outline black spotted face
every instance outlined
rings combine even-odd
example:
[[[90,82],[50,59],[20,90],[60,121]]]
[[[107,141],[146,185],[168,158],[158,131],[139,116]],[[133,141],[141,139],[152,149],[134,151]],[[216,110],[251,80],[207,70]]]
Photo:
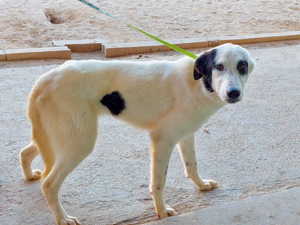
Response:
[[[240,60],[237,65],[237,69],[240,75],[247,75],[248,73],[248,65],[247,61],[243,60]]]
[[[237,45],[229,44],[224,44],[213,49],[205,52],[199,56],[195,63],[194,74],[195,80],[201,79],[207,93],[215,93],[218,98],[227,103],[235,103],[242,100],[243,94],[244,84],[246,83],[248,76],[252,71],[254,67],[254,61],[250,56],[247,50]],[[207,94],[208,97],[212,98],[214,95]]]
[[[213,92],[214,91],[212,85],[212,70],[214,66],[215,57],[218,50],[214,49],[213,50],[205,52],[197,59],[195,63],[194,74],[194,79],[197,80],[203,77],[203,82],[205,86],[205,87],[209,92]]]

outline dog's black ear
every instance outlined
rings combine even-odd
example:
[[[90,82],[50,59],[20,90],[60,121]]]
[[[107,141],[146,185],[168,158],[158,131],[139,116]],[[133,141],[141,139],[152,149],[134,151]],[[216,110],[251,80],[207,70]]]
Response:
[[[197,80],[198,80],[204,76],[211,76],[213,66],[216,53],[216,49],[212,49],[214,50],[207,51],[200,55],[198,59],[196,60],[194,68],[194,79]]]

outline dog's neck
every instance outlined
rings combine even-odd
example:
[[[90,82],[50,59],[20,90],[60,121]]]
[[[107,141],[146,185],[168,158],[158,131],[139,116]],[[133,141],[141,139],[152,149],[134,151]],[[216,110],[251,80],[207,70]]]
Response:
[[[225,105],[227,104],[221,100],[218,95],[214,92],[210,92],[206,89],[202,78],[199,80],[195,80],[193,75],[194,65],[194,61],[185,57],[181,60],[189,60],[189,63],[183,64],[184,65],[188,65],[188,67],[184,68],[180,68],[184,71],[187,71],[184,73],[183,81],[185,90],[184,91],[185,94],[190,100],[198,111],[205,111],[204,107],[206,107],[214,111],[217,111]]]

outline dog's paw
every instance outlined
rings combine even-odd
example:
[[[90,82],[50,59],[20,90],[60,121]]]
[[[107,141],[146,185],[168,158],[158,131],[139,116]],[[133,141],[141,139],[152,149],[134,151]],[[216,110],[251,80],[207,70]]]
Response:
[[[65,216],[67,217],[57,218],[57,221],[58,225],[80,225],[80,223],[75,217],[69,216]]]
[[[35,169],[31,172],[33,173],[29,176],[24,177],[27,179],[25,180],[37,180],[41,178],[42,172],[42,171],[38,169]]]
[[[35,180],[40,179],[42,174],[42,171],[38,169],[34,169],[32,172],[32,178],[30,179]]]
[[[213,189],[216,188],[217,184],[218,183],[213,180],[209,179],[205,180],[207,179],[203,179],[204,184],[201,184],[197,186],[199,190],[204,191],[208,191]]]
[[[170,216],[176,216],[178,215],[174,209],[168,206],[165,207],[167,208],[160,210],[158,213],[158,217],[159,215],[160,219],[163,219]]]

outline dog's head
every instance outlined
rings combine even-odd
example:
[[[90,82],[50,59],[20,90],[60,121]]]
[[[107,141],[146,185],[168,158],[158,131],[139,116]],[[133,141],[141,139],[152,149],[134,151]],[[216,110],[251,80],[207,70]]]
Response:
[[[218,97],[223,101],[227,103],[235,103],[242,100],[243,95],[244,85],[247,80],[248,76],[253,70],[255,65],[254,61],[249,54],[247,50],[237,45],[229,44],[225,44],[212,49],[205,52],[199,56],[195,63],[194,74],[194,79],[197,80],[202,78],[202,82],[204,87],[204,92],[209,98],[214,91]]]

